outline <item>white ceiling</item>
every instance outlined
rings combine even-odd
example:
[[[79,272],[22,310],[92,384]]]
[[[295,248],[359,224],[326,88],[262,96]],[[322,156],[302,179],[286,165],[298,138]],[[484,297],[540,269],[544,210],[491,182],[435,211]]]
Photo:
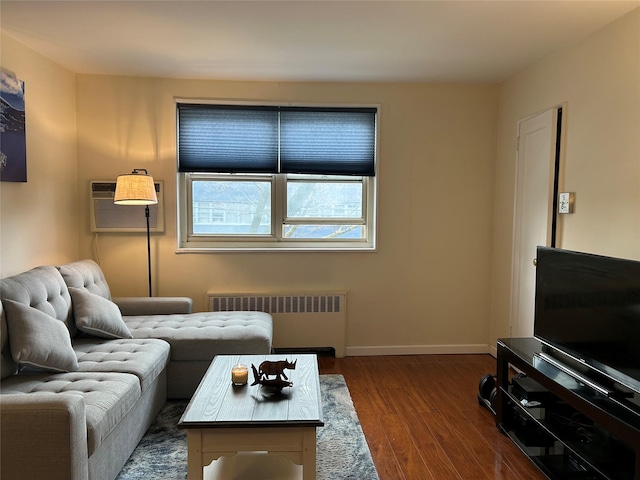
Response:
[[[0,5],[0,26],[5,33],[74,72],[83,73],[183,78],[230,79],[241,80],[491,82],[504,80],[527,66],[576,42],[640,5],[640,1],[589,0],[433,1],[367,0],[333,1],[292,0],[288,1],[190,1],[102,1],[98,0],[58,1],[1,0]]]

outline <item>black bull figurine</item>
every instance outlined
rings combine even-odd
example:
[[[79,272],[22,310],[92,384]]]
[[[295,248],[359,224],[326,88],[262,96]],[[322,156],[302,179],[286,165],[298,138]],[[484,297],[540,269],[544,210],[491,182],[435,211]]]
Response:
[[[259,384],[263,386],[272,388],[278,391],[285,387],[289,387],[293,386],[293,382],[289,381],[288,377],[284,372],[285,369],[293,370],[296,366],[297,361],[291,362],[287,360],[282,360],[278,361],[264,361],[260,364],[258,370],[253,364],[251,365],[254,376],[254,381],[251,385]]]

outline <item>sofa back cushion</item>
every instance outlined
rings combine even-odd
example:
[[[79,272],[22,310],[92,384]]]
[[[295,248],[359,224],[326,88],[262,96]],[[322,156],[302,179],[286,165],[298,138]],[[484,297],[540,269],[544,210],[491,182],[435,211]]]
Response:
[[[8,331],[4,309],[2,304],[0,301],[0,379],[3,379],[17,373],[17,365],[13,360],[9,344]]]
[[[91,259],[84,259],[63,265],[57,267],[65,282],[68,287],[83,288],[89,292],[100,296],[111,301],[111,295],[109,287],[105,277],[99,265]]]
[[[66,284],[57,269],[52,266],[39,266],[25,272],[0,280],[0,299],[5,300],[11,300],[32,307],[45,313],[54,318],[64,322],[71,334],[75,336],[76,330],[72,313],[71,298]]]

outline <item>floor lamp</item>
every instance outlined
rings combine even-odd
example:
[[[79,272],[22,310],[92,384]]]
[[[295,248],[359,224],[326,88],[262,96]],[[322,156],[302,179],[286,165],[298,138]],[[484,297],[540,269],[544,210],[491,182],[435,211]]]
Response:
[[[115,189],[114,203],[118,205],[144,205],[146,221],[147,245],[148,275],[149,298],[152,296],[151,254],[150,249],[149,205],[158,203],[153,177],[149,175],[146,169],[134,169],[131,174],[125,174],[117,176],[116,191]]]

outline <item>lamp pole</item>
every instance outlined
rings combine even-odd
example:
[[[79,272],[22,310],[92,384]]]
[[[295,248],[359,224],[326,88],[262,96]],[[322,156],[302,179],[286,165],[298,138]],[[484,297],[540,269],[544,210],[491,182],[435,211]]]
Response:
[[[147,249],[148,271],[148,281],[149,297],[152,297],[152,283],[151,264],[151,260],[150,237],[150,210],[148,205],[146,205],[145,208],[146,225],[147,235]]]

